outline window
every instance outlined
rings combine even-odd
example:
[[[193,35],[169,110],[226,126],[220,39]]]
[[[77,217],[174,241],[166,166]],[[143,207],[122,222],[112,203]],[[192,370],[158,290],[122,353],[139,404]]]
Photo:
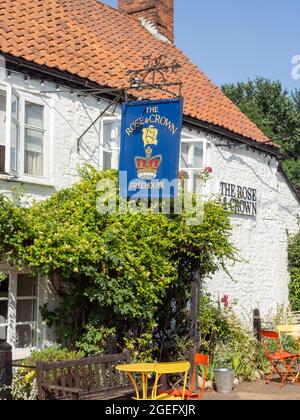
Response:
[[[4,173],[5,171],[5,156],[6,136],[6,92],[4,91],[0,91],[0,173]]]
[[[19,155],[19,98],[14,94],[12,94],[11,118],[11,145],[10,150],[11,155],[10,158],[10,166],[12,171],[16,172],[18,171]]]
[[[9,289],[9,280],[8,275],[4,275],[2,274],[0,278],[0,339],[6,340],[7,338],[8,316],[8,311]]]
[[[102,157],[101,162],[101,166],[103,170],[112,169],[118,169],[119,165],[120,146],[119,131],[120,133],[118,121],[109,119],[104,119],[102,122],[102,126],[101,135],[102,139],[101,144],[101,153]]]
[[[199,140],[192,137],[184,136],[183,134],[181,145],[181,157],[180,170],[183,171],[185,178],[188,182],[188,190],[195,192],[197,191],[197,181],[201,179],[202,174],[203,170],[206,165],[206,141]]]
[[[40,105],[34,104],[29,102],[25,102],[25,133],[24,168],[24,173],[28,175],[35,176],[43,176],[44,174],[44,107]]]
[[[39,100],[35,98],[31,101],[31,96],[23,94],[19,94],[8,84],[0,88],[0,173],[10,174],[14,176],[18,176],[45,177],[45,139],[46,131],[45,127],[44,106]]]
[[[26,274],[19,274],[17,277],[17,297],[16,320],[16,348],[21,348],[23,349],[37,346],[37,318],[38,310],[37,280]]]

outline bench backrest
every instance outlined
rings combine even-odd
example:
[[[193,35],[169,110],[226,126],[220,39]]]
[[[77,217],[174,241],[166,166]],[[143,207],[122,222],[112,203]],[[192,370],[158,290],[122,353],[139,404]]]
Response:
[[[294,322],[297,324],[300,324],[300,312],[293,312],[292,314]]]
[[[129,384],[128,377],[114,369],[117,365],[130,363],[130,353],[126,351],[120,354],[87,358],[79,360],[57,362],[51,363],[46,363],[41,361],[37,361],[36,367],[38,391],[38,398],[44,400],[48,397],[45,394],[45,385],[59,386],[65,388],[71,388],[81,389],[85,392],[91,392],[102,391],[123,387],[127,387]],[[61,396],[60,392],[54,393],[57,396]],[[67,395],[67,393],[63,393],[62,397]]]

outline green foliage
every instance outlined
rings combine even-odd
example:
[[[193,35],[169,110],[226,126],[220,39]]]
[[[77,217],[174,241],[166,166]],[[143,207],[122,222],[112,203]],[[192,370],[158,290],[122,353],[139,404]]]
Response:
[[[31,352],[30,356],[21,362],[22,367],[18,368],[14,373],[11,391],[12,397],[15,400],[37,400],[37,390],[36,375],[34,367],[36,366],[36,361],[39,360],[45,362],[56,362],[68,360],[77,360],[83,357],[83,353],[79,352],[72,352],[57,345],[44,349],[43,350]]]
[[[105,334],[113,328],[120,349],[130,346],[148,359],[152,350],[152,358],[166,355],[148,338],[170,330],[170,323],[175,319],[186,319],[185,313],[190,291],[191,272],[199,269],[202,277],[208,277],[220,268],[225,268],[227,261],[235,258],[236,251],[230,242],[231,229],[230,218],[218,201],[205,202],[203,222],[197,226],[187,225],[187,215],[141,214],[99,214],[96,207],[98,196],[97,185],[100,180],[109,178],[117,184],[117,171],[99,172],[87,166],[82,172],[81,181],[72,187],[53,194],[50,198],[27,209],[18,208],[6,200],[2,212],[3,220],[14,220],[7,234],[6,222],[0,231],[0,244],[7,253],[10,262],[29,266],[33,274],[50,277],[60,299],[58,307],[51,311],[46,305],[42,309],[42,315],[49,326],[54,328],[61,343],[70,348],[78,347],[88,353],[106,351]],[[177,306],[176,314],[172,313],[171,302]]]
[[[254,337],[252,331],[248,331],[239,321],[230,307],[225,308],[219,303],[214,303],[210,295],[203,295],[201,298],[199,324],[200,322],[201,340],[201,344],[200,351],[206,354],[210,354],[210,362],[211,362],[209,379],[213,379],[213,368],[232,368],[236,371],[236,376],[249,380],[259,379],[262,362],[264,355],[260,351],[260,346]]]
[[[256,80],[243,83],[224,85],[222,88],[224,93],[272,140],[282,146],[282,152],[286,154],[288,158],[283,165],[287,174],[296,187],[300,188],[300,108],[299,91],[296,91],[291,95],[283,89],[280,82],[273,82],[264,78],[257,78]]]
[[[53,346],[40,350],[36,351],[32,351],[29,357],[25,358],[22,362],[22,366],[35,366],[37,360],[42,361],[47,363],[63,361],[70,360],[77,360],[83,357],[83,353],[81,352],[70,351],[65,348],[63,348],[59,345],[53,345]]]
[[[291,276],[291,282],[289,287],[290,293],[290,300],[292,307],[293,311],[300,311],[300,231],[294,236],[290,236],[289,239],[288,255],[289,259],[289,269]]]
[[[107,343],[110,338],[114,338],[116,332],[115,328],[106,328],[105,326],[99,325],[95,323],[88,323],[84,328],[84,330],[80,338],[76,343],[77,349],[83,352],[87,356],[91,355],[95,355],[98,353],[105,353]]]

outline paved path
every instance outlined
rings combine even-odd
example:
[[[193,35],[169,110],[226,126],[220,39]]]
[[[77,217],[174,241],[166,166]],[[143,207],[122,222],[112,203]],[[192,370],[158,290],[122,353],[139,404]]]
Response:
[[[213,391],[209,391],[205,393],[204,400],[300,400],[300,385],[288,385],[280,389],[277,384],[271,384],[267,385],[263,382],[257,382],[255,383],[245,383],[235,388],[233,394],[219,394]]]

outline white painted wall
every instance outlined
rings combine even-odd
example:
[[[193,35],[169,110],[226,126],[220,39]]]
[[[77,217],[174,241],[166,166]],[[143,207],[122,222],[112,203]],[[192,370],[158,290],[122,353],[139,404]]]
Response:
[[[202,132],[193,132],[185,128],[184,132],[209,142],[204,166],[211,166],[214,170],[206,188],[213,194],[219,194],[219,185],[221,181],[258,189],[258,217],[232,216],[233,230],[232,241],[240,251],[240,262],[229,268],[233,281],[227,274],[220,272],[207,282],[207,288],[217,297],[228,293],[231,301],[237,299],[237,310],[241,315],[250,314],[252,309],[259,308],[264,316],[278,304],[288,302],[287,242],[286,228],[295,233],[297,226],[297,214],[299,214],[299,204],[283,176],[278,171],[277,161],[255,151],[238,148],[218,147],[223,139],[207,135]],[[79,154],[77,150],[77,139],[106,105],[105,101],[98,104],[95,98],[78,98],[76,94],[58,92],[41,96],[39,90],[55,90],[55,86],[47,84],[42,88],[39,81],[30,80],[26,85],[21,77],[13,75],[10,80],[21,95],[25,93],[33,96],[42,97],[46,107],[46,117],[50,122],[46,138],[48,172],[44,179],[20,179],[27,194],[26,201],[45,199],[55,191],[71,185],[78,180],[78,168],[87,162],[100,170],[100,143],[99,124],[92,128],[82,141]],[[7,194],[21,182],[1,176],[0,181],[0,192]],[[47,286],[43,290],[43,301],[53,299],[53,293]],[[44,332],[43,345],[51,342],[51,333]],[[120,117],[120,108],[116,113]]]
[[[287,268],[287,228],[291,233],[297,231],[297,217],[300,213],[299,203],[287,181],[279,171],[277,161],[256,151],[238,148],[215,147],[223,142],[219,139],[213,139],[209,153],[210,165],[214,170],[213,176],[209,183],[211,192],[219,193],[219,182],[225,182],[257,189],[258,199],[258,216],[254,217],[236,215],[232,216],[233,230],[232,242],[239,250],[239,257],[241,261],[236,263],[229,269],[232,279],[225,273],[219,272],[212,279],[207,281],[207,287],[217,298],[228,294],[231,302],[237,301],[237,312],[248,321],[253,309],[259,308],[263,317],[276,308],[277,304],[288,304],[288,284],[290,280]]]

